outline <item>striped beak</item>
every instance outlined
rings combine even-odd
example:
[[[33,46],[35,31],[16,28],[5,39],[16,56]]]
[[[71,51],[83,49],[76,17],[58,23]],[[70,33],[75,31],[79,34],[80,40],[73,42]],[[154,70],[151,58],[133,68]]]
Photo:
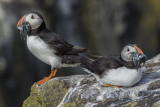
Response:
[[[22,26],[25,22],[26,15],[25,15],[18,21],[17,26],[18,30],[19,29],[21,25]]]
[[[31,30],[31,28],[28,22],[26,22],[26,15],[25,15],[18,21],[17,26],[17,28],[20,32],[21,39],[24,39],[25,41],[25,35],[29,35]]]
[[[147,57],[146,54],[145,56],[143,52],[139,47],[135,46],[136,51],[133,55],[133,62],[136,68],[138,69],[138,66],[139,68],[141,63],[145,63],[146,59],[147,61]]]
[[[21,25],[24,25],[22,24],[26,22],[25,21],[26,15],[25,15],[18,21],[17,26],[18,29]]]

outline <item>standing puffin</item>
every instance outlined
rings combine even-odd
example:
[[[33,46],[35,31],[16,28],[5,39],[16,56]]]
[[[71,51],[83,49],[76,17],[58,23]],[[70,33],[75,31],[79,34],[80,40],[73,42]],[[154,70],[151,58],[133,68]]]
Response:
[[[93,75],[100,84],[104,86],[119,87],[126,86],[131,86],[139,82],[142,76],[142,71],[140,67],[140,64],[145,62],[147,58],[144,54],[140,48],[135,45],[128,45],[124,47],[120,55],[121,56],[109,56],[105,57],[99,56],[90,56],[90,58],[86,57],[81,57],[81,65],[85,70],[87,72]]]
[[[67,61],[64,61],[63,56],[66,55],[77,55],[77,57],[79,53],[82,53],[86,51],[87,49],[72,45],[65,41],[62,37],[55,33],[49,30],[46,26],[43,18],[40,14],[36,12],[32,12],[32,13],[27,14],[22,17],[17,24],[17,28],[20,30],[20,34],[24,39],[26,36],[26,40],[27,46],[31,53],[37,57],[39,59],[47,64],[51,66],[51,74],[43,79],[37,82],[38,85],[40,85],[47,81],[51,78],[55,76],[56,73],[58,68],[65,67],[73,67],[78,65],[81,63],[67,63]],[[63,59],[63,63],[62,61]]]

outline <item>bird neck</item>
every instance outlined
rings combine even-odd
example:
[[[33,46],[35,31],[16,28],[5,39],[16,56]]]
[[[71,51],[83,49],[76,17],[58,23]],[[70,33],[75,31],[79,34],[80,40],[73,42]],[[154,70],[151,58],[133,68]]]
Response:
[[[135,67],[133,62],[131,61],[127,61],[123,60],[123,57],[122,59],[121,54],[119,57],[121,61],[122,64],[128,68],[135,69],[137,67]]]
[[[46,27],[45,23],[43,22],[40,27],[39,27],[35,29],[31,29],[31,31],[30,35],[36,35],[40,33],[42,32],[40,31],[43,31]]]

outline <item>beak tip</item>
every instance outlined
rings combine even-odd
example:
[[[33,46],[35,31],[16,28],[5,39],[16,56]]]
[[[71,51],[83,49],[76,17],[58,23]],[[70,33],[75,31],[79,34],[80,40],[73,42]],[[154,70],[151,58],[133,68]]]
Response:
[[[136,45],[136,48],[139,54],[144,55],[143,51],[138,47]]]
[[[17,29],[22,23],[22,21],[20,19],[19,22],[17,24]]]
[[[17,26],[17,28],[22,25],[23,19],[24,21],[24,16],[18,21]]]

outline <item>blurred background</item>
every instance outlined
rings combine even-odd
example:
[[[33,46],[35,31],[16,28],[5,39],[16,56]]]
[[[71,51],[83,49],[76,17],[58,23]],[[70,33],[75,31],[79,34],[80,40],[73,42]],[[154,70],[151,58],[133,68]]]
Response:
[[[21,107],[23,102],[29,95],[30,89],[32,84],[37,81],[50,74],[50,67],[37,59],[29,52],[24,41],[20,39],[19,31],[17,30],[16,25],[20,18],[25,14],[34,11],[40,12],[43,16],[46,22],[47,27],[65,38],[69,42],[75,45],[81,46],[90,49],[90,54],[101,55],[119,55],[123,47],[128,44],[137,44],[149,58],[150,58],[156,55],[160,52],[160,0],[42,0],[0,0],[0,107]],[[77,67],[74,70],[69,68],[64,68],[59,70],[56,76],[63,76],[77,74],[84,74],[83,70]]]

